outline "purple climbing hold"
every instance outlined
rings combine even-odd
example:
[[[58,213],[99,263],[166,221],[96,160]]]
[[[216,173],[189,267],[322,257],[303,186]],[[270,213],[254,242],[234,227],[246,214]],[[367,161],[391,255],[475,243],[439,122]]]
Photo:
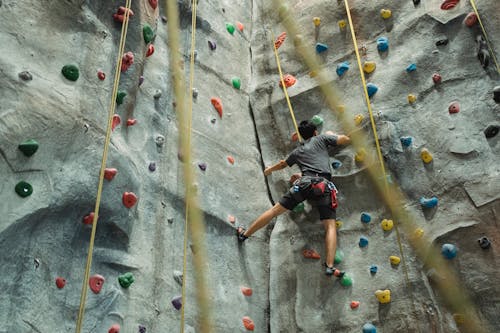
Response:
[[[154,162],[150,162],[149,166],[148,167],[149,171],[154,172],[156,169],[156,163]]]
[[[206,171],[207,168],[207,164],[205,163],[200,163],[199,162],[198,167],[201,169],[199,170]]]
[[[144,77],[142,74],[139,78],[138,86],[139,85],[140,87],[143,83],[144,81]]]
[[[180,310],[182,307],[182,296],[176,296],[172,298],[171,302],[174,307],[176,310]]]
[[[139,332],[140,333],[146,333],[146,327],[144,325],[140,325],[138,326]]]
[[[210,41],[209,39],[208,43],[208,47],[209,45],[210,50],[214,51],[216,48],[216,42],[214,41]]]

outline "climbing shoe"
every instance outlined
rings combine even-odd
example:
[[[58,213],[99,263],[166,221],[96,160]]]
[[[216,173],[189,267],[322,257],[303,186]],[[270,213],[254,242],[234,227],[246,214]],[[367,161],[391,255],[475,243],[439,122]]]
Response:
[[[241,243],[245,241],[248,237],[244,235],[246,229],[241,226],[240,226],[236,229],[237,233],[238,241]]]
[[[328,277],[329,276],[333,275],[339,278],[341,278],[344,276],[345,272],[339,270],[334,267],[331,267],[324,263],[325,269],[325,273]]]

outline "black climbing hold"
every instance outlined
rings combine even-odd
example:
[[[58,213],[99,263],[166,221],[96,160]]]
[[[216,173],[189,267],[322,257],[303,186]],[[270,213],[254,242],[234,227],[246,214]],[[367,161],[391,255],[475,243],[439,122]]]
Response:
[[[33,193],[33,189],[31,185],[28,183],[24,181],[20,181],[15,187],[15,190],[18,195],[24,198],[29,196]]]
[[[120,105],[123,103],[124,99],[125,98],[127,94],[125,92],[121,91],[120,90],[117,94],[116,98],[116,102],[119,106]]]
[[[498,125],[490,125],[484,130],[484,134],[487,139],[495,137],[499,132],[500,128],[500,126]]]
[[[500,86],[496,86],[493,91],[493,99],[498,103],[500,103]]]
[[[33,155],[38,149],[39,145],[37,141],[33,139],[28,139],[30,140],[27,140],[18,145],[19,150],[21,150],[22,151],[24,155],[28,157]]]
[[[416,6],[418,6],[420,4],[420,0],[413,0],[413,4]]]
[[[27,71],[23,71],[18,74],[18,77],[24,81],[31,81],[33,78],[31,73]]]
[[[79,77],[79,70],[77,66],[75,65],[70,64],[63,66],[63,67],[61,71],[64,77],[69,80],[72,81],[76,81]]]
[[[435,45],[438,46],[443,46],[448,44],[448,38],[444,37],[445,38],[442,38],[436,41]]]
[[[478,243],[481,248],[483,249],[487,249],[491,246],[491,242],[490,241],[487,237],[484,236],[479,239],[478,238]]]

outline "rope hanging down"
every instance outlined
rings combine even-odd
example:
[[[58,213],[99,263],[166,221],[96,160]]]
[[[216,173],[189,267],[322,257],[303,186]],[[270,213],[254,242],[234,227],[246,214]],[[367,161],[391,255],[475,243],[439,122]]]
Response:
[[[85,270],[80,299],[79,311],[76,326],[76,333],[80,333],[82,326],[84,316],[86,299],[88,288],[88,283],[92,262],[92,258],[96,232],[101,198],[108,151],[111,136],[113,115],[114,115],[116,106],[116,97],[120,78],[122,61],[128,27],[131,4],[131,0],[127,0],[125,7],[126,8],[124,21],[122,25],[118,56],[117,57],[117,66],[116,66],[110,105],[108,113],[108,119],[100,170],[100,171],[96,201],[94,211],[94,215],[90,240]]]
[[[500,74],[500,68],[499,63],[498,63],[493,49],[490,41],[487,34],[484,26],[480,17],[477,7],[475,3],[475,0],[470,0],[471,5],[477,17],[485,39],[491,56],[492,57],[496,67],[497,72]]]

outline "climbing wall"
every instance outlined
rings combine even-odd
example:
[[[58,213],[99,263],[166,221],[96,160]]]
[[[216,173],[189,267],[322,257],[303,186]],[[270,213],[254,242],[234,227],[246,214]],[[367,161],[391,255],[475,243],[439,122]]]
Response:
[[[192,257],[198,246],[187,240],[186,300],[181,300],[185,208],[181,153],[177,150],[179,130],[169,68],[168,34],[162,0],[133,0],[117,96],[111,95],[126,1],[60,0],[54,1],[0,0],[0,207],[0,331],[19,333],[74,331],[78,312],[110,102],[117,100],[102,195],[85,312],[82,332],[134,332],[179,331],[183,306],[186,332],[198,332]],[[211,303],[214,332],[376,332],[458,332],[467,316],[446,310],[433,283],[440,277],[417,260],[404,235],[400,238],[407,269],[398,259],[402,258],[395,230],[390,228],[391,218],[369,180],[365,167],[351,147],[331,152],[335,183],[339,189],[337,266],[348,273],[342,280],[324,276],[324,235],[317,214],[308,204],[279,218],[241,245],[236,241],[234,227],[248,224],[289,189],[288,179],[295,170],[285,169],[265,178],[261,169],[285,157],[297,144],[290,139],[294,130],[281,87],[272,44],[284,30],[271,1],[199,1],[198,5],[194,72],[192,140],[196,186],[206,229],[206,277]],[[500,87],[492,57],[485,69],[486,43],[475,40],[481,32],[468,1],[445,1],[444,10],[440,1],[408,1],[351,1],[351,12],[367,78],[384,158],[392,181],[400,185],[407,197],[407,208],[419,217],[417,226],[444,251],[484,323],[498,330],[498,285],[499,156],[498,138]],[[325,65],[343,99],[347,115],[373,138],[343,1],[288,1],[305,40]],[[298,120],[315,118],[321,129],[342,132],[309,70],[303,65],[290,39],[285,39],[278,51],[284,74],[290,75],[288,92]],[[191,1],[179,0],[182,67],[188,84],[191,31]],[[482,22],[496,50],[499,38],[500,5],[494,0],[478,3]]]

